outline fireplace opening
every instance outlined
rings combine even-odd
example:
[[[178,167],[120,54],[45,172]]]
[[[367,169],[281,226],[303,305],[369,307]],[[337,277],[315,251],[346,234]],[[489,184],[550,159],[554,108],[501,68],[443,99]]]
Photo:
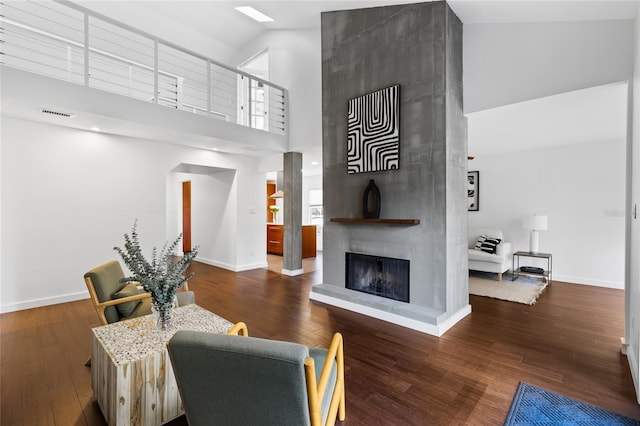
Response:
[[[367,255],[347,252],[345,261],[346,263],[346,288],[404,302],[409,302],[409,260]]]

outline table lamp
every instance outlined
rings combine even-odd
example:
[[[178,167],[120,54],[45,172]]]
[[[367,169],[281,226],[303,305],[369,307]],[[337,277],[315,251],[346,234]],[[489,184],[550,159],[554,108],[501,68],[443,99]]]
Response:
[[[539,241],[539,235],[538,231],[544,230],[548,230],[548,217],[545,215],[535,215],[530,216],[523,216],[522,227],[525,229],[530,230],[530,253],[538,253]]]

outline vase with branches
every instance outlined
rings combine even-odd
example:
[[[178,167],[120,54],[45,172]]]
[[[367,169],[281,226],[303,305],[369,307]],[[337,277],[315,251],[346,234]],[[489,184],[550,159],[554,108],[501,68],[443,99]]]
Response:
[[[153,247],[150,260],[146,259],[140,246],[136,219],[130,234],[124,234],[125,243],[123,248],[119,247],[114,247],[132,274],[131,276],[123,278],[121,282],[138,282],[142,285],[143,289],[151,294],[152,311],[157,317],[156,324],[160,330],[165,330],[171,326],[172,311],[176,293],[194,274],[193,272],[185,276],[186,271],[191,263],[197,257],[198,247],[180,257],[176,256],[174,253],[182,237],[181,233],[172,243],[166,242],[160,251]]]

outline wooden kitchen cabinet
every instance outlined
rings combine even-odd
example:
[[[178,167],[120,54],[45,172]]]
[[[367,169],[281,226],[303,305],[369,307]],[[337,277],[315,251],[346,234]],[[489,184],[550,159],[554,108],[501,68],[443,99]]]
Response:
[[[267,253],[279,255],[283,255],[283,225],[267,224]]]
[[[278,255],[283,255],[284,226],[276,224],[267,224],[267,253]],[[316,257],[316,225],[306,225],[302,227],[302,258],[307,258]]]

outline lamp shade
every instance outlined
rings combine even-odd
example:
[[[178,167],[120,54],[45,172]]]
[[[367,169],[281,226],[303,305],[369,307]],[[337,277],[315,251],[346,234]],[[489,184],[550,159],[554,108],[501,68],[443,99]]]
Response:
[[[545,215],[533,215],[531,216],[524,216],[523,218],[522,225],[523,229],[540,231],[541,230],[548,230],[548,217]]]

